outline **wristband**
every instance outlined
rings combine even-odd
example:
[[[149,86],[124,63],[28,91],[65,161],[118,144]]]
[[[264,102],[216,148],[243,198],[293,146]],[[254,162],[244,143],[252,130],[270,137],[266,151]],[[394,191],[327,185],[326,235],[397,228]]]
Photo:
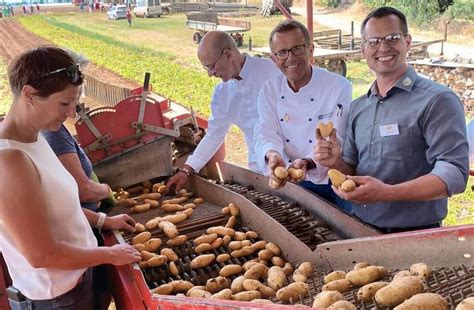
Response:
[[[99,217],[98,220],[95,226],[95,228],[97,228],[100,233],[105,222],[106,216],[106,214],[102,212],[100,212],[98,213]]]
[[[181,168],[178,168],[178,171],[185,173],[188,177],[191,175],[191,171],[185,167]]]

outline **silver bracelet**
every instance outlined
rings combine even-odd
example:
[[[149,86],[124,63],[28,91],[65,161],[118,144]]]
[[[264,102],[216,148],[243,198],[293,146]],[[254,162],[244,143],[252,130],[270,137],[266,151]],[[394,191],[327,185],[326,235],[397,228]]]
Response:
[[[106,216],[106,214],[102,212],[99,212],[99,217],[97,222],[95,226],[95,228],[97,228],[100,233],[105,222]]]

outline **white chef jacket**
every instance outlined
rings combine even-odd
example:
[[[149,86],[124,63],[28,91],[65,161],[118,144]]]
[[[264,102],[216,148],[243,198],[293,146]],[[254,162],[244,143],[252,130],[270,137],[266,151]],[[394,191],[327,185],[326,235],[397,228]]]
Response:
[[[209,119],[207,133],[194,152],[187,160],[186,164],[192,167],[195,171],[199,171],[211,158],[217,151],[223,142],[231,124],[237,125],[243,131],[248,150],[248,164],[250,169],[259,171],[256,154],[254,147],[254,127],[258,119],[257,102],[258,92],[265,81],[276,76],[282,74],[271,60],[262,58],[248,56],[245,54],[245,62],[240,72],[241,80],[232,79],[226,82],[222,82],[217,85],[214,91],[211,102],[211,115]]]
[[[313,158],[313,148],[316,141],[315,131],[319,122],[327,123],[331,119],[337,131],[338,140],[341,144],[345,135],[350,104],[352,100],[352,85],[348,80],[341,76],[313,66],[311,81],[295,93],[290,87],[285,76],[281,75],[266,82],[259,93],[258,104],[259,122],[255,132],[258,161],[261,171],[268,175],[265,153],[272,150],[279,152],[288,166],[295,160],[299,158]],[[309,170],[306,176],[306,180],[318,184],[328,184],[327,168],[316,163],[316,169]]]

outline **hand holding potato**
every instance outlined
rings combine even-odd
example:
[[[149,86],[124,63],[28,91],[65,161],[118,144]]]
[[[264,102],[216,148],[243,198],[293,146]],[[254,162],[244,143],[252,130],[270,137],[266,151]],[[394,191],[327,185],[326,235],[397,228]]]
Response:
[[[352,201],[361,204],[385,201],[387,200],[386,194],[390,192],[390,185],[387,184],[376,178],[368,176],[347,176],[347,180],[352,180],[357,186],[354,190],[349,192],[345,192],[334,186],[331,186],[336,194],[343,199]]]
[[[337,131],[334,127],[328,139],[322,138],[321,132],[318,127],[316,130],[316,143],[314,146],[314,161],[326,167],[331,167],[335,166],[340,159],[342,154],[342,150],[340,145],[337,139]]]
[[[297,159],[293,161],[293,162],[287,170],[290,178],[290,182],[298,183],[304,181],[308,168],[308,161],[305,159]]]
[[[166,188],[165,192],[169,192],[170,190],[174,188],[175,192],[177,193],[183,188],[187,181],[188,177],[188,176],[184,171],[180,170],[174,176],[170,178],[166,184]],[[189,171],[193,171],[195,170],[191,167],[187,165],[186,164],[183,168],[187,169]]]
[[[117,244],[108,248],[108,253],[110,257],[109,262],[110,264],[118,266],[124,265],[135,262],[137,263],[141,261],[141,255],[133,246],[126,244]]]
[[[116,229],[117,230],[126,230],[130,232],[135,232],[135,221],[133,218],[126,214],[122,214],[110,217],[106,217],[104,222],[103,229],[110,230]]]
[[[278,152],[274,151],[267,152],[266,157],[268,160],[267,165],[269,173],[269,186],[274,189],[279,189],[285,185],[289,178],[286,171],[286,167],[284,162],[281,156]],[[283,169],[287,176],[280,175],[283,171]]]

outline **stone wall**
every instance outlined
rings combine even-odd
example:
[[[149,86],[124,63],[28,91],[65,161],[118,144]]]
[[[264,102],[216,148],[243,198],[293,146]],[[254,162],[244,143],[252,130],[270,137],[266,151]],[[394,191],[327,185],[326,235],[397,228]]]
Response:
[[[411,62],[411,64],[415,69],[418,72],[428,76],[433,80],[449,87],[457,94],[463,103],[466,114],[467,114],[474,118],[474,64],[461,64],[450,62],[432,63],[426,60],[420,61]]]

